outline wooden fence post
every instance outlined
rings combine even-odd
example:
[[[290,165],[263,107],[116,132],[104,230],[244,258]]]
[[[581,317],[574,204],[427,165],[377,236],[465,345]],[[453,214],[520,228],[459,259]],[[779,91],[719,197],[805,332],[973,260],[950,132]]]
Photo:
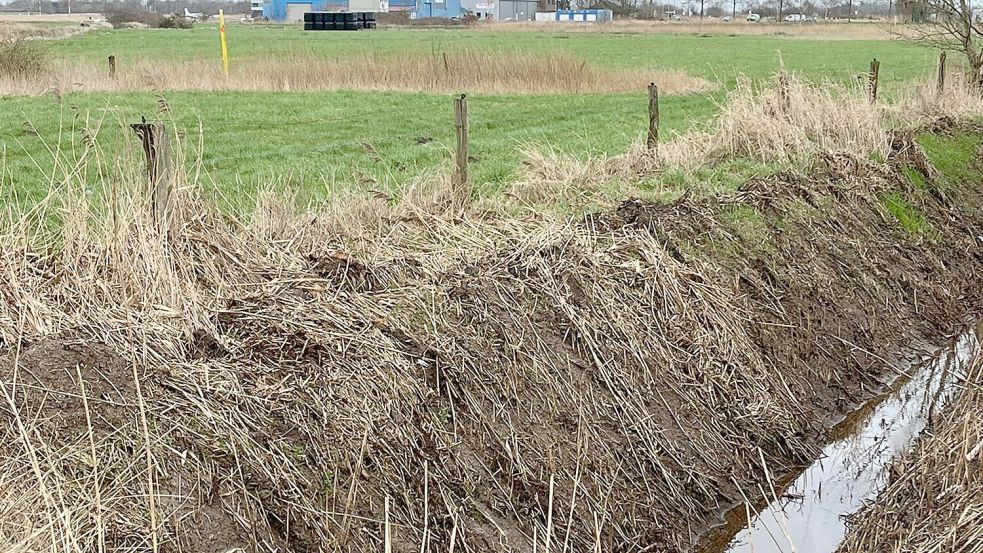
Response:
[[[944,92],[945,84],[946,62],[946,51],[944,50],[939,53],[937,72],[937,94],[940,95]]]
[[[115,80],[117,72],[116,65],[116,59],[114,55],[110,55],[108,58],[109,74],[110,78]]]
[[[648,103],[649,123],[647,141],[647,149],[652,150],[657,149],[659,140],[660,112],[659,114],[659,97],[657,85],[653,82],[648,85]]]
[[[879,72],[880,63],[876,58],[871,61],[870,66],[868,92],[869,90],[869,100],[871,103],[875,103],[877,99]]]
[[[141,123],[130,125],[140,139],[145,153],[148,179],[148,201],[154,222],[165,229],[170,216],[171,182],[169,176],[167,160],[168,148],[168,140],[165,126],[160,123],[147,123],[143,117]]]
[[[455,98],[454,103],[456,143],[455,160],[455,168],[452,183],[456,199],[464,206],[470,202],[471,194],[468,173],[468,155],[469,145],[467,99],[466,94],[461,94],[459,98]]]

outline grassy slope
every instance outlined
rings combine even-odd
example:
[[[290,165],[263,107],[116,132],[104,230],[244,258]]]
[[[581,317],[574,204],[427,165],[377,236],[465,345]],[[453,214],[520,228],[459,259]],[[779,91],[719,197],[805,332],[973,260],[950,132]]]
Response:
[[[357,183],[386,189],[428,172],[443,170],[452,142],[451,100],[447,95],[361,92],[305,93],[168,93],[166,99],[179,126],[194,134],[199,119],[205,132],[204,164],[210,181],[235,196],[275,180],[315,196],[331,183]],[[758,80],[774,73],[780,50],[787,68],[813,78],[849,82],[875,56],[882,60],[882,89],[890,94],[931,68],[932,52],[889,41],[824,41],[763,36],[736,37],[626,33],[499,32],[466,30],[402,30],[367,33],[305,33],[295,27],[234,27],[229,31],[234,66],[259,56],[311,51],[333,57],[363,53],[390,56],[464,48],[541,51],[560,50],[609,66],[681,69],[731,86],[738,71]],[[492,189],[516,175],[523,143],[548,144],[561,151],[580,156],[621,151],[644,131],[646,105],[643,91],[637,94],[471,96],[473,175],[480,188]],[[30,203],[48,186],[42,177],[51,165],[43,143],[58,145],[60,132],[62,148],[78,147],[79,133],[72,131],[73,110],[96,119],[109,110],[111,123],[98,135],[103,144],[127,143],[135,149],[135,141],[121,142],[120,124],[156,114],[157,99],[149,94],[68,94],[60,103],[52,97],[0,99],[0,141],[11,185],[0,188],[0,201],[9,201],[14,189]],[[47,45],[54,57],[65,59],[103,59],[112,52],[123,66],[131,59],[203,58],[215,55],[217,40],[214,26],[208,25],[191,30],[115,31],[95,32]],[[705,96],[665,97],[662,106],[663,128],[670,133],[712,118],[720,93]],[[24,131],[28,120],[39,133]],[[419,145],[417,138],[430,138],[434,141]]]

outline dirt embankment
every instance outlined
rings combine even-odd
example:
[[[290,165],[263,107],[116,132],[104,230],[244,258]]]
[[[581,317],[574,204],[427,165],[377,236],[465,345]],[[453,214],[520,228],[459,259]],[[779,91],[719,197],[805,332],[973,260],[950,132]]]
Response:
[[[164,243],[142,232],[120,232],[111,244],[73,234],[59,254],[40,254],[5,244],[0,269],[11,284],[0,291],[0,343],[5,351],[0,470],[14,484],[0,502],[0,549],[38,550],[53,542],[81,548],[224,551],[235,545],[257,551],[381,550],[387,540],[396,551],[438,551],[539,550],[675,551],[687,548],[746,487],[762,478],[762,458],[774,474],[811,459],[832,419],[868,397],[888,375],[891,352],[950,331],[968,313],[983,310],[983,218],[975,191],[957,186],[916,188],[901,175],[900,165],[930,169],[909,137],[897,137],[892,159],[881,165],[844,156],[828,157],[809,178],[788,174],[747,183],[736,195],[652,205],[632,201],[573,225],[527,225],[509,221],[392,221],[386,237],[358,256],[319,232],[316,218],[297,225],[275,212],[247,227],[229,225],[198,204]],[[891,193],[923,217],[921,227],[903,229],[884,204]]]

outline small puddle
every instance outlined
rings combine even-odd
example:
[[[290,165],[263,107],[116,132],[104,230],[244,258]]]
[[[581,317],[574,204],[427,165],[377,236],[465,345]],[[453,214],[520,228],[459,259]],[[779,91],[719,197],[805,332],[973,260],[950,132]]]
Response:
[[[866,404],[832,429],[831,440],[817,460],[803,471],[774,482],[774,491],[765,482],[752,493],[745,489],[746,501],[727,513],[725,525],[709,531],[697,549],[703,553],[824,553],[835,551],[844,537],[846,526],[844,516],[858,511],[865,501],[873,500],[887,482],[887,468],[896,456],[908,450],[933,416],[943,409],[955,393],[964,367],[969,362],[978,341],[977,335],[969,331],[928,359],[911,367],[908,374],[900,377],[891,390]]]

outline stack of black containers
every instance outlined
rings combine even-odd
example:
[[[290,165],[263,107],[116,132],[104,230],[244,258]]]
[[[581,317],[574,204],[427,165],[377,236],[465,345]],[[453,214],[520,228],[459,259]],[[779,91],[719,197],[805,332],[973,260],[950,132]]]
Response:
[[[304,14],[304,29],[316,31],[323,30],[346,30],[350,31],[366,29],[375,29],[376,25],[375,14],[370,12],[352,12],[348,13],[330,12],[308,12]]]

